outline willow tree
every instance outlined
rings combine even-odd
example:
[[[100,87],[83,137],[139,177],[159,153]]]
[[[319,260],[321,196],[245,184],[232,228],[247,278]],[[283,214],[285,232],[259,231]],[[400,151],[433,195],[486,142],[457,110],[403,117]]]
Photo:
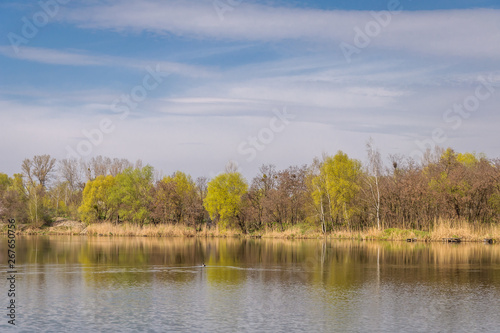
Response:
[[[349,158],[347,154],[340,151],[334,156],[325,156],[320,168],[320,172],[317,181],[326,195],[328,199],[331,216],[343,220],[346,225],[350,228],[350,220],[355,211],[355,206],[353,202],[361,187],[360,182],[362,174],[362,165],[358,160]]]
[[[150,218],[150,212],[149,208],[152,200],[151,191],[153,184],[154,168],[148,165],[141,168],[128,168],[115,177],[115,183],[112,189],[110,197],[112,202],[118,208],[118,212],[120,219],[142,225]]]
[[[243,195],[247,192],[248,186],[244,178],[239,172],[231,171],[218,175],[208,183],[207,195],[204,201],[204,207],[208,212],[211,219],[218,219],[218,224],[224,229],[233,221],[238,219],[241,209],[241,203]]]
[[[82,199],[82,203],[78,210],[81,215],[82,220],[87,223],[94,222],[100,220],[111,220],[113,213],[117,210],[111,199],[111,195],[116,182],[116,178],[110,175],[106,176],[101,175],[94,179],[87,182],[83,191]]]

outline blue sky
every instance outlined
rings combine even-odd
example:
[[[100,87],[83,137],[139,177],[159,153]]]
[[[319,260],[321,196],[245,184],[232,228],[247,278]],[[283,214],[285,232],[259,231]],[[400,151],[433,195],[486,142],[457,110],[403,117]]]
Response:
[[[384,155],[403,154],[418,157],[431,145],[450,146],[459,151],[483,152],[492,157],[499,157],[500,53],[500,2],[491,0],[459,1],[392,0],[388,1],[247,1],[228,0],[168,1],[89,1],[44,0],[39,1],[1,1],[0,6],[0,150],[0,172],[19,172],[22,159],[38,154],[50,154],[59,159],[70,157],[87,158],[98,155],[142,160],[166,174],[180,169],[195,176],[213,176],[222,170],[229,160],[237,161],[244,175],[251,179],[262,163],[273,163],[280,168],[310,163],[314,157],[341,149],[357,159],[365,160],[365,143],[371,136]]]

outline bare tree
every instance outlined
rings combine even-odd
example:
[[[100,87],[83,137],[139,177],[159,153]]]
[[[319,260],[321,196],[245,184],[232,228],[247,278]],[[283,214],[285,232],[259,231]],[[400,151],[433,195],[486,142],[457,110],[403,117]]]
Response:
[[[59,162],[59,171],[63,181],[67,182],[69,186],[72,191],[76,190],[80,185],[81,177],[78,160],[74,159],[64,159]]]
[[[238,163],[235,161],[231,160],[226,164],[225,168],[225,172],[228,173],[234,173],[238,172],[238,167],[239,169]]]
[[[110,158],[99,155],[99,156],[96,157],[91,159],[91,165],[94,172],[94,176],[96,177],[101,176],[107,176],[112,162]]]
[[[141,159],[138,159],[135,164],[135,169],[142,169],[143,167],[143,163]]]
[[[35,185],[35,182],[32,167],[33,169],[33,164],[31,160],[29,159],[24,159],[21,166],[24,178],[25,177],[26,177],[30,185]]]
[[[202,203],[207,194],[208,189],[208,185],[209,179],[206,177],[198,177],[196,180],[196,186],[199,197]]]
[[[113,176],[115,176],[124,171],[125,169],[134,167],[133,166],[133,165],[130,161],[126,159],[122,159],[114,158],[111,164],[109,169],[109,173]]]
[[[42,188],[46,188],[46,184],[50,179],[52,175],[56,163],[56,159],[50,157],[50,155],[37,155],[33,157],[33,160],[25,159],[22,164],[22,169],[24,174],[28,179],[29,183],[33,185],[35,184],[34,180],[37,179]]]
[[[112,162],[110,158],[99,155],[100,156],[92,157],[88,162],[82,160],[81,166],[86,176],[87,180],[92,180],[99,176],[105,176],[109,174],[111,168]]]
[[[380,188],[380,178],[382,175],[382,171],[383,167],[380,152],[374,146],[372,137],[370,138],[366,145],[367,152],[368,158],[367,174],[369,174],[365,178],[368,185],[373,206],[376,212],[377,229],[380,230],[381,229],[380,220],[380,205],[381,201]]]
[[[313,205],[320,217],[322,232],[326,234],[326,220],[325,216],[326,214],[324,206],[324,193],[323,186],[324,188],[323,180],[321,177],[321,162],[316,156],[308,170],[308,183],[310,187],[310,192]]]

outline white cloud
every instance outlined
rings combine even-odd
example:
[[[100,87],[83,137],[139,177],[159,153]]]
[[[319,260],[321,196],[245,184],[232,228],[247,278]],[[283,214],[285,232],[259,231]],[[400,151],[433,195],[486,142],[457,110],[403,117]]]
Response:
[[[270,41],[289,40],[316,41],[336,46],[342,41],[353,45],[355,35],[354,26],[364,30],[368,22],[374,21],[374,17],[368,11],[331,11],[310,9],[282,8],[244,3],[225,13],[222,22],[214,9],[212,1],[169,1],[150,0],[141,2],[125,1],[115,1],[102,4],[66,10],[63,19],[74,23],[83,28],[138,32],[150,31],[162,35],[173,34],[179,36],[200,38],[253,41]],[[413,52],[450,57],[458,56],[479,58],[500,56],[500,36],[498,22],[500,18],[500,10],[484,9],[403,12],[391,16],[391,21],[378,35],[373,38],[370,47]]]
[[[358,158],[363,158],[365,140],[372,135],[385,153],[409,153],[416,148],[414,140],[428,138],[435,127],[443,127],[450,138],[446,143],[459,149],[480,149],[494,156],[498,137],[498,97],[500,93],[497,59],[500,55],[498,24],[500,10],[470,10],[423,12],[405,12],[393,17],[392,23],[373,40],[365,56],[349,67],[342,57],[335,56],[340,41],[353,42],[355,26],[363,27],[372,18],[369,12],[276,8],[244,3],[227,13],[223,22],[219,20],[210,0],[204,2],[184,1],[123,1],[93,2],[85,7],[61,8],[61,17],[83,28],[113,30],[136,33],[151,32],[158,35],[178,35],[193,42],[193,47],[179,50],[171,49],[172,59],[196,59],[196,63],[219,61],[221,69],[141,57],[94,54],[80,50],[24,47],[18,56],[8,47],[0,47],[1,54],[43,64],[73,66],[112,66],[143,70],[146,66],[159,64],[162,70],[186,76],[180,80],[168,80],[135,109],[128,119],[116,122],[116,129],[92,153],[133,159],[141,158],[168,173],[181,169],[196,176],[220,171],[230,158],[242,162],[247,177],[253,176],[261,163],[275,163],[280,167],[311,162],[312,157],[341,149]],[[85,90],[66,89],[64,77],[58,87],[26,87],[25,80],[19,88],[14,85],[0,87],[0,131],[5,142],[9,142],[10,161],[3,161],[0,171],[18,171],[22,159],[39,153],[49,153],[64,159],[66,144],[74,145],[83,137],[82,130],[96,128],[103,117],[119,118],[108,110],[115,99],[131,90],[112,91],[111,80],[90,83],[109,88]],[[237,151],[238,144],[268,125],[274,109],[285,107],[298,117],[250,164]],[[481,109],[466,120],[461,128],[455,131],[442,118],[445,110],[474,92],[479,74],[490,78],[498,87],[495,97],[481,104]],[[234,52],[239,58],[244,47],[258,55],[244,66],[238,57],[229,67],[222,62]],[[288,46],[269,57],[258,51],[267,50],[281,44]],[[147,33],[147,43],[162,43],[162,39]],[[151,57],[152,51],[146,47],[144,53]],[[314,50],[302,51],[311,44]],[[211,42],[197,44],[199,40]]]
[[[17,53],[10,47],[6,46],[0,46],[0,54],[8,57],[54,65],[65,65],[88,66],[92,66],[103,65],[105,61],[102,59],[90,55],[74,53],[75,52],[68,52],[43,48],[29,47],[20,47]]]
[[[111,66],[124,67],[143,70],[148,66],[158,67],[162,72],[178,74],[193,77],[205,77],[213,75],[213,71],[209,70],[205,67],[158,60],[144,60],[104,55],[92,55],[78,50],[66,51],[36,47],[18,47],[19,52],[15,52],[11,47],[5,46],[0,46],[0,54],[12,58],[54,65],[83,66]]]

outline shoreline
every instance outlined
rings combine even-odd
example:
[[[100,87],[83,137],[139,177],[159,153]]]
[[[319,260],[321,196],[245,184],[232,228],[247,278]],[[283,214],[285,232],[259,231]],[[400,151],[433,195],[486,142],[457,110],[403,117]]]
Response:
[[[198,231],[191,227],[180,225],[170,225],[142,226],[125,223],[118,225],[106,222],[87,226],[83,222],[71,221],[65,221],[51,226],[37,227],[26,225],[18,225],[16,235],[74,235],[100,237],[176,237],[229,238],[266,239],[326,239],[376,241],[402,241],[423,242],[443,242],[443,239],[458,238],[462,242],[483,242],[487,239],[496,244],[500,241],[500,227],[496,225],[488,225],[475,227],[464,223],[441,223],[430,231],[422,231],[410,229],[389,228],[382,230],[371,228],[360,231],[351,231],[347,230],[331,231],[324,234],[317,230],[296,226],[287,229],[283,231],[273,230],[267,230],[246,234],[240,231],[231,229],[221,230],[216,226],[210,229],[202,228]],[[6,224],[0,226],[0,235],[7,234]]]

